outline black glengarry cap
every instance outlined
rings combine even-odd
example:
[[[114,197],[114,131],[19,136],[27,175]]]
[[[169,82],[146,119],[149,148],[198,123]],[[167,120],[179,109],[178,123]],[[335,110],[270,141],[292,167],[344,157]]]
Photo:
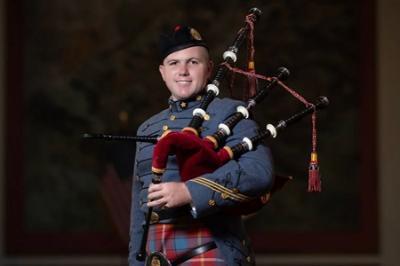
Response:
[[[171,33],[161,35],[159,44],[160,48],[160,60],[162,61],[170,54],[174,52],[195,46],[200,46],[205,47],[208,51],[208,47],[197,30],[189,26],[177,25]]]

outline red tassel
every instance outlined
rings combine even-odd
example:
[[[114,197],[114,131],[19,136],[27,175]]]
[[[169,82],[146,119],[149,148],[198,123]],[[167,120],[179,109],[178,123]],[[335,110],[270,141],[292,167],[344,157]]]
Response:
[[[319,171],[318,161],[316,152],[312,152],[311,155],[311,159],[309,167],[309,171],[308,188],[308,192],[321,192],[321,183]]]

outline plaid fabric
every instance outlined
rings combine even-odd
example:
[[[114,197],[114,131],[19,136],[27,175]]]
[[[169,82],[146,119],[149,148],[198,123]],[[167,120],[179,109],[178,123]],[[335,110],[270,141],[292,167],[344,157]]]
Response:
[[[163,252],[171,262],[187,251],[200,245],[213,241],[212,237],[208,229],[204,227],[199,223],[191,223],[187,224],[155,224],[150,226],[147,247],[148,252]],[[222,256],[218,250],[218,248],[216,248],[194,257],[181,264],[187,266],[209,266],[218,265],[216,266],[226,265]]]

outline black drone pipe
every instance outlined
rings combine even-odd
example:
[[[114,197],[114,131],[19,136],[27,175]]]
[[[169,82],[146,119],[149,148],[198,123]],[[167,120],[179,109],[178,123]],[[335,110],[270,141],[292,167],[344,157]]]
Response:
[[[224,60],[222,64],[220,64],[215,76],[212,82],[207,85],[207,92],[201,103],[199,108],[194,111],[192,120],[190,122],[188,127],[193,129],[197,131],[200,127],[203,121],[204,121],[205,111],[211,102],[219,93],[219,87],[228,70],[224,63],[233,64],[237,61],[237,53],[244,40],[245,40],[248,33],[251,29],[248,23],[245,23],[245,25],[237,34],[233,44],[229,46],[228,50],[223,53],[223,58]],[[247,16],[253,23],[257,22],[262,12],[257,8],[251,8]]]
[[[265,130],[260,130],[257,135],[246,140],[238,144],[231,148],[234,158],[240,157],[244,153],[249,151],[253,145],[257,145],[264,139],[270,137],[276,137],[277,133],[278,132],[302,119],[304,117],[320,109],[326,108],[329,104],[328,98],[324,96],[320,96],[315,104],[311,104],[305,109],[293,115],[286,120],[282,120],[278,122],[277,127],[270,124],[267,125]]]
[[[265,99],[268,94],[270,90],[278,84],[278,80],[286,80],[290,74],[289,70],[283,66],[278,69],[278,73],[275,78],[274,76],[264,89],[259,90],[256,95],[249,99],[246,107],[240,106],[237,108],[237,112],[230,117],[227,121],[219,125],[219,129],[212,135],[208,137],[215,143],[216,148],[220,147],[224,142],[226,138],[230,135],[230,131],[234,128],[237,123],[243,119],[247,119],[249,116],[249,111],[257,105],[260,102]]]

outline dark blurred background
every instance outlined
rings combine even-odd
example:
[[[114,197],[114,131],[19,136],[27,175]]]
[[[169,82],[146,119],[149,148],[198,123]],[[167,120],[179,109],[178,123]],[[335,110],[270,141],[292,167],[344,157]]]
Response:
[[[377,3],[373,1],[316,0],[252,1],[207,2],[203,1],[147,1],[121,0],[110,1],[10,0],[4,4],[5,59],[5,120],[6,160],[4,248],[6,256],[40,255],[87,256],[107,255],[125,258],[127,251],[130,199],[130,186],[135,147],[135,143],[82,140],[84,132],[134,135],[139,124],[151,115],[167,107],[168,92],[159,76],[157,45],[159,33],[170,29],[179,23],[194,26],[208,42],[213,60],[217,63],[243,23],[246,12],[255,5],[264,12],[255,28],[256,70],[263,75],[273,76],[279,66],[285,66],[292,72],[286,83],[312,102],[321,94],[330,98],[331,106],[318,114],[318,151],[323,180],[323,193],[306,193],[308,164],[311,148],[311,120],[307,118],[285,131],[276,139],[265,141],[271,148],[278,174],[295,177],[260,213],[246,218],[246,224],[259,257],[277,254],[361,254],[375,259],[381,250],[379,230],[379,171],[377,137],[378,118],[377,55]],[[255,112],[255,119],[262,125],[279,121],[302,109],[303,105],[280,88],[275,88]],[[222,97],[241,97],[244,80],[237,76],[234,91],[229,91],[229,81],[224,84]],[[238,66],[242,67],[247,50],[241,49]],[[380,260],[366,259],[365,265],[378,265]]]

